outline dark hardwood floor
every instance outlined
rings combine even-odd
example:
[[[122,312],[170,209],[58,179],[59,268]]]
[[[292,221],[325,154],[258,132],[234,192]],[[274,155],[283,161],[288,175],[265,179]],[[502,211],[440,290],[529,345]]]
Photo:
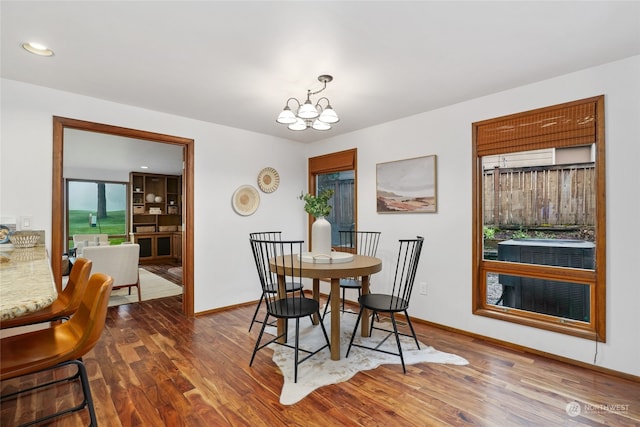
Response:
[[[580,368],[538,356],[516,351],[416,322],[415,327],[420,340],[440,350],[459,354],[471,363],[467,366],[428,364],[408,365],[404,376],[400,365],[388,365],[358,374],[349,381],[319,389],[294,406],[283,406],[279,402],[282,379],[268,349],[259,352],[252,368],[248,365],[259,328],[247,331],[255,305],[249,305],[191,319],[182,317],[180,296],[109,308],[106,327],[97,346],[83,358],[88,370],[100,426],[428,426],[451,425],[500,426],[640,426],[640,383]],[[78,384],[72,382],[2,403],[0,425],[9,427],[78,400]],[[3,393],[48,379],[52,374],[48,373],[6,381],[0,385]],[[49,426],[80,426],[89,424],[86,410],[45,424]],[[581,408],[580,416],[568,416],[567,405],[576,401]]]

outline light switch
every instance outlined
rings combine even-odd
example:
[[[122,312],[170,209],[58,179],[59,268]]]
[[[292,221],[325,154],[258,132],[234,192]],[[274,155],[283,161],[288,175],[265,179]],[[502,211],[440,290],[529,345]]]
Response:
[[[25,230],[26,229],[31,229],[32,225],[32,217],[30,216],[24,216],[22,217],[21,218],[21,229]]]

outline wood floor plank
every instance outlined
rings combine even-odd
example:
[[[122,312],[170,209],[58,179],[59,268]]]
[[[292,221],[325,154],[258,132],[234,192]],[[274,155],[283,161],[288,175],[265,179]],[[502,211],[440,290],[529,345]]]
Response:
[[[97,346],[83,357],[89,376],[100,426],[115,427],[144,426],[397,426],[597,426],[640,426],[640,383],[562,363],[415,322],[414,326],[421,341],[439,350],[459,354],[471,363],[466,366],[427,364],[408,365],[405,376],[399,364],[381,366],[375,370],[358,373],[347,382],[323,387],[293,406],[283,406],[278,401],[283,379],[272,359],[272,349],[258,351],[252,368],[249,363],[259,328],[247,329],[256,305],[249,305],[192,319],[184,318],[181,313],[181,296],[109,308],[105,330]],[[0,426],[10,426],[79,400],[79,383],[70,383],[31,393],[3,402],[0,411]],[[1,382],[2,393],[62,376],[60,372],[48,372]],[[73,427],[88,425],[88,414],[83,411],[44,424],[51,427]],[[570,402],[578,402],[582,409],[580,416],[570,417],[565,409]],[[162,274],[162,266],[156,266],[155,273]]]

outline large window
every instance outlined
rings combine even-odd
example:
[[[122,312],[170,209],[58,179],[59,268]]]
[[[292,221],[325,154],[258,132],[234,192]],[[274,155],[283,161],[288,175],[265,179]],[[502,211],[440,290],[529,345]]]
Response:
[[[334,194],[330,202],[333,208],[327,220],[332,224],[332,247],[340,245],[339,236],[339,230],[356,230],[357,208],[356,177],[357,168],[356,164],[357,154],[356,149],[339,152],[325,155],[309,159],[309,193],[318,194],[326,189],[334,189]]]
[[[477,314],[591,339],[605,341],[605,229],[604,96],[597,97],[479,122],[473,124],[474,185],[473,312]]]
[[[69,247],[73,247],[72,235],[77,234],[108,234],[111,243],[119,243],[125,240],[127,235],[127,183],[77,180],[67,180],[67,240]]]

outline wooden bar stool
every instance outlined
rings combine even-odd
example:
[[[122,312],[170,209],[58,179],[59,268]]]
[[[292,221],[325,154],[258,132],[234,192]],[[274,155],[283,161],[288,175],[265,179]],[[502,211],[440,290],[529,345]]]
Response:
[[[83,401],[78,405],[37,419],[21,425],[26,426],[40,423],[87,407],[90,418],[90,426],[96,426],[97,424],[87,373],[81,357],[94,347],[102,333],[105,323],[109,297],[111,292],[113,279],[109,276],[99,273],[92,275],[79,308],[69,321],[44,329],[8,337],[0,340],[0,381],[59,368],[69,365],[75,365],[78,369],[76,374],[65,378],[56,380],[1,396],[2,402],[21,394],[62,382],[80,379],[83,393]]]

